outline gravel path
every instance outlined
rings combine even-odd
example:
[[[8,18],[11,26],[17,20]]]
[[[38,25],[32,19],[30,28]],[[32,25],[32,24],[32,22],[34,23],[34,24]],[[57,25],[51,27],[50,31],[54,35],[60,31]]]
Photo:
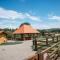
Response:
[[[21,44],[14,45],[10,45],[0,46],[0,60],[24,60],[32,55],[36,54],[35,53],[35,51],[33,51],[31,45],[32,47],[32,41],[31,40],[29,41],[25,41]]]

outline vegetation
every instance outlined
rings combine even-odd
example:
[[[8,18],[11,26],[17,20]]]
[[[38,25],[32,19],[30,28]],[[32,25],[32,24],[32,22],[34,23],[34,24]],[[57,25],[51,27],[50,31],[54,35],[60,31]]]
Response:
[[[9,39],[10,39],[14,36],[13,35],[12,33],[17,29],[11,29],[7,28],[1,29],[0,27],[0,31],[4,31],[7,35],[6,37]]]
[[[26,25],[30,25],[30,23],[26,22],[24,24],[23,22],[20,26],[20,27],[25,24]]]
[[[60,28],[54,28],[50,29],[41,29],[43,30],[37,29],[40,33],[40,36],[43,37],[44,37],[46,32],[55,33],[60,33]],[[13,38],[13,34],[12,33],[17,29],[11,29],[7,28],[1,29],[0,27],[0,31],[5,31],[7,34],[7,38]],[[30,23],[25,22],[27,23],[23,23],[22,22],[21,27],[23,24],[30,25]]]
[[[26,22],[21,24],[22,25],[23,24],[30,25],[30,23]]]
[[[60,28],[50,28],[52,29],[47,29],[39,30],[38,28],[38,31],[42,34],[40,35],[45,36],[45,34],[43,34],[48,32],[49,33],[60,33]]]
[[[24,43],[21,41],[15,41],[13,42],[7,42],[0,45],[14,45]]]

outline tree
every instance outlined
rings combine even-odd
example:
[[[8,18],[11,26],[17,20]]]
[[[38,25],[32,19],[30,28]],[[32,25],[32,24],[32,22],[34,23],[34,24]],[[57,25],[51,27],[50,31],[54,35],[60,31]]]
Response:
[[[21,27],[23,25],[32,25],[30,23],[26,22],[24,23],[23,23],[19,26]]]

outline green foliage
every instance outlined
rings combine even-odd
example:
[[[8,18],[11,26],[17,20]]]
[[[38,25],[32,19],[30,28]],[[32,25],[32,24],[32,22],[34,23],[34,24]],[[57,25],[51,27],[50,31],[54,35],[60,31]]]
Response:
[[[16,41],[12,42],[7,42],[0,45],[0,46],[3,45],[14,45],[24,43],[21,41]]]
[[[24,24],[23,22],[20,26],[20,27],[25,24],[26,25],[30,25],[30,23],[26,22]]]
[[[12,32],[16,30],[14,29],[4,28],[3,31],[8,32]]]
[[[7,35],[6,37],[9,38],[13,38],[13,34],[12,34],[15,30],[15,29],[3,28],[5,29],[0,29],[0,30],[5,32]]]
[[[44,32],[45,34],[47,32],[47,30],[38,30],[42,36],[45,36]]]
[[[14,36],[11,34],[7,34],[7,38],[12,38]]]
[[[48,29],[38,30],[42,36],[46,35],[44,33],[48,32],[49,33],[60,33],[60,28],[51,28],[53,29]]]

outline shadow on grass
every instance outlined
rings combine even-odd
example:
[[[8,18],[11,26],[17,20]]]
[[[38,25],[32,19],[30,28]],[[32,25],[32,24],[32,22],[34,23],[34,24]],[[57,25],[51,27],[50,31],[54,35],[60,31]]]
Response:
[[[8,42],[0,44],[1,45],[14,45],[24,43],[21,41],[16,41],[14,42]]]

